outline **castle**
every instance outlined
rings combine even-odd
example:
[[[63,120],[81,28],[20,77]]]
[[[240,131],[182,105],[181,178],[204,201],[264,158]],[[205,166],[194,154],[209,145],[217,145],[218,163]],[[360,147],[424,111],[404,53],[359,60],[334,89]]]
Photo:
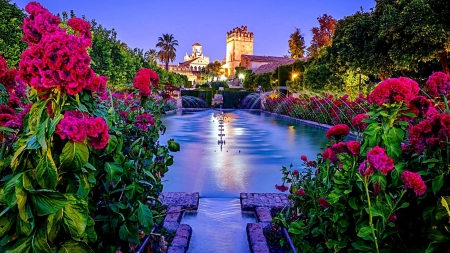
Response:
[[[225,63],[222,67],[226,70],[226,75],[230,77],[234,75],[235,67],[240,66],[241,60],[241,55],[253,55],[254,38],[254,34],[248,31],[246,26],[241,26],[241,28],[237,27],[227,33],[226,38],[226,58]]]
[[[200,75],[202,70],[209,64],[209,57],[204,55],[202,51],[202,45],[197,42],[192,45],[192,51],[191,55],[186,54],[184,57],[184,62],[180,63],[177,65],[169,65],[169,71],[172,72],[187,76],[189,81],[193,83],[197,83],[200,79]],[[164,69],[164,65],[159,65]]]

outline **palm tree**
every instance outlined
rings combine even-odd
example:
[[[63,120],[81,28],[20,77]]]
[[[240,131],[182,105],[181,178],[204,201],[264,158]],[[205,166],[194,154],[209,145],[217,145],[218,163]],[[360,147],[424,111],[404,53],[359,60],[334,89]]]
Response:
[[[149,49],[149,50],[145,52],[144,57],[145,61],[147,61],[149,63],[156,62],[157,58],[158,58],[158,54],[156,50],[157,49]]]
[[[168,65],[169,61],[173,62],[175,59],[176,55],[176,51],[175,46],[178,46],[178,41],[174,39],[173,35],[171,34],[163,34],[162,37],[158,37],[158,42],[155,46],[161,49],[160,50],[157,55],[160,61],[164,62],[165,64],[165,69],[168,70]]]

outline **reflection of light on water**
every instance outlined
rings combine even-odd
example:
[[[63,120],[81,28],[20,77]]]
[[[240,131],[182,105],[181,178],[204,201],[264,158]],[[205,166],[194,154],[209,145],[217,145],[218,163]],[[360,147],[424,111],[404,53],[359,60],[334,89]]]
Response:
[[[226,135],[222,138],[227,142],[220,151],[220,145],[217,145],[217,151],[208,159],[212,159],[212,167],[214,179],[219,188],[225,192],[242,187],[247,177],[246,169],[241,167],[245,163],[244,156],[240,155],[233,147],[236,135],[243,135],[243,128],[232,128],[232,122],[228,114],[224,114],[225,121],[224,122],[223,133]],[[220,134],[218,120],[214,120],[212,127],[213,128],[212,135],[220,139],[219,134]]]
[[[296,133],[295,129],[293,125],[289,125],[291,126],[288,126],[288,139],[289,143],[293,144],[295,143]]]

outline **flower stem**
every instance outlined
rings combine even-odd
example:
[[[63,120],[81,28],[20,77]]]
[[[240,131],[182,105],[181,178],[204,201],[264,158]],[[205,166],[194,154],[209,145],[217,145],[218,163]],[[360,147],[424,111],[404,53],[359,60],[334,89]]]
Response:
[[[373,238],[374,238],[375,248],[376,246],[376,252],[379,253],[378,243],[377,241],[377,237],[376,237],[374,228],[373,223],[373,218],[371,208],[371,204],[368,187],[368,179],[366,176],[364,179],[364,183],[366,194],[367,199],[368,203],[369,215],[369,222]]]

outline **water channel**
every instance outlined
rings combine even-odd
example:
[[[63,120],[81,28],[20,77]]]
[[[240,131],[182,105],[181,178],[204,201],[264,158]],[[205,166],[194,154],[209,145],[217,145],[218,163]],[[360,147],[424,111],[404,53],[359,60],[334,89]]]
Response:
[[[200,111],[180,111],[162,118],[168,132],[160,138],[161,143],[165,143],[171,137],[181,144],[181,152],[173,153],[175,162],[165,176],[164,191],[169,192],[200,192],[200,200],[198,212],[191,214],[185,214],[182,223],[188,224],[193,228],[193,232],[189,252],[194,253],[225,252],[245,253],[249,252],[245,229],[247,223],[255,221],[254,215],[241,213],[239,198],[240,192],[277,192],[274,186],[281,183],[281,166],[294,165],[293,169],[301,169],[301,154],[313,159],[327,143],[324,129],[304,124],[294,120],[281,117],[255,110],[202,110]],[[222,112],[224,117],[223,129],[225,144],[220,145],[219,126],[217,115]]]

